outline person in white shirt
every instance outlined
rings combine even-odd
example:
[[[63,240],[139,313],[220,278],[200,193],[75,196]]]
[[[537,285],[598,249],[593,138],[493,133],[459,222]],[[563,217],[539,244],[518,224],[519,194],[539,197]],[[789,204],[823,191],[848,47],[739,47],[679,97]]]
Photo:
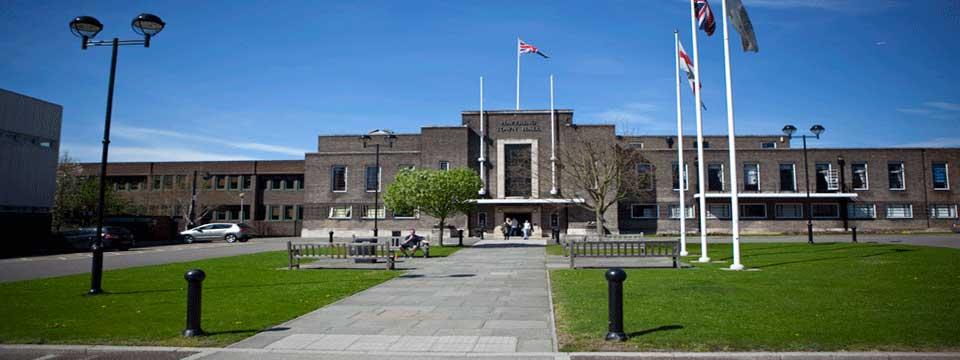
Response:
[[[527,241],[531,233],[532,229],[531,222],[530,224],[529,220],[525,220],[523,226],[522,230],[523,232],[523,239]]]

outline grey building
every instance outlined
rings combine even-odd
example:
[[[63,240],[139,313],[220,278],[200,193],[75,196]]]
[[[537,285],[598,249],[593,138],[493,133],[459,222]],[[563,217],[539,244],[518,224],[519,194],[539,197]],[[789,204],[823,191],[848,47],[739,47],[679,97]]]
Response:
[[[0,160],[0,228],[4,229],[3,254],[21,252],[35,244],[36,239],[45,237],[50,227],[50,210],[54,204],[55,180],[59,149],[62,109],[59,105],[9,91],[0,89]]]

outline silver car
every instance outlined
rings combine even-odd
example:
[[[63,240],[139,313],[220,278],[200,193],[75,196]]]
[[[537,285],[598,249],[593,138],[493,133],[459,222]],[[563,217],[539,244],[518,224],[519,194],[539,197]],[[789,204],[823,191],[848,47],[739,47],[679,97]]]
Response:
[[[222,223],[210,223],[180,232],[183,242],[188,244],[197,241],[212,241],[222,239],[229,243],[233,243],[238,241],[245,242],[253,237],[253,232],[251,227],[246,224]]]

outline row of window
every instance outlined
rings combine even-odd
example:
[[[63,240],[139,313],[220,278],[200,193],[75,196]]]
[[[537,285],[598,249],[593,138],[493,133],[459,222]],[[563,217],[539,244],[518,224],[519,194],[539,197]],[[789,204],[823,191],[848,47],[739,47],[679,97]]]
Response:
[[[815,177],[816,192],[840,191],[839,176],[838,171],[833,169],[832,163],[815,163]],[[905,165],[902,161],[887,162],[888,184],[889,190],[901,191],[906,190],[905,173]],[[792,163],[781,163],[778,168],[779,174],[779,192],[797,192],[796,164]],[[725,188],[724,163],[708,163],[706,171],[707,182],[706,186],[708,191],[722,192]],[[743,168],[743,191],[760,191],[761,173],[760,163],[744,163]],[[851,182],[854,191],[864,191],[869,190],[868,162],[855,162],[850,164],[852,177]],[[949,190],[949,167],[947,162],[933,162],[931,168],[931,176],[934,190]],[[638,165],[637,170],[641,178],[642,190],[654,190],[653,175],[653,165],[645,163]],[[680,181],[678,163],[674,162],[672,172],[673,190],[680,190]],[[685,163],[683,171],[683,182],[684,190],[689,189],[689,178],[688,167]]]
[[[852,203],[847,205],[847,216],[851,219],[877,219],[877,204],[867,203]],[[815,203],[810,205],[811,217],[817,219],[835,219],[840,218],[840,204],[826,203]],[[804,208],[802,204],[794,203],[774,204],[774,218],[781,219],[802,219]],[[912,204],[900,203],[886,204],[885,219],[910,219],[914,217]],[[659,219],[659,206],[655,204],[631,204],[631,219]],[[767,204],[751,204],[740,204],[740,217],[744,219],[768,219]],[[940,219],[957,219],[957,204],[932,204],[929,209],[929,218]],[[730,209],[730,204],[707,204],[707,219],[727,219],[731,218]],[[680,214],[679,205],[669,205],[668,212],[670,219],[679,219]],[[693,205],[686,208],[686,218],[695,219],[695,211]]]
[[[773,141],[764,141],[760,142],[760,149],[777,149],[777,142]],[[641,142],[632,142],[628,144],[628,148],[639,149],[643,149],[645,145]],[[668,148],[673,148],[673,138],[667,138]],[[695,139],[690,146],[691,149],[697,149],[698,145]],[[708,141],[704,141],[703,146],[704,149],[710,148],[710,144]]]
[[[361,205],[359,207],[361,219],[386,219],[386,207],[382,205],[375,207],[371,205]],[[330,219],[344,220],[353,219],[353,205],[334,205],[329,208],[328,217]],[[420,219],[419,211],[415,211],[407,213],[398,212],[394,210],[392,213],[393,219],[405,220]]]
[[[213,175],[210,181],[201,181],[200,186],[204,189],[210,189],[232,191],[252,190],[253,175]],[[261,176],[265,190],[278,191],[298,191],[304,188],[303,175],[291,175],[289,176],[273,176],[267,177]],[[153,175],[151,189],[155,191],[168,190],[188,190],[193,185],[188,183],[189,175]],[[116,191],[135,191],[146,190],[145,184],[147,176],[114,176],[109,178]]]
[[[278,221],[301,220],[303,219],[303,209],[301,205],[265,205],[265,220],[270,221]]]
[[[347,165],[333,165],[331,168],[331,179],[330,183],[332,192],[347,192],[348,188],[348,181],[349,169]],[[366,166],[364,174],[364,191],[369,192],[377,192],[382,191],[382,167],[372,166]],[[449,161],[438,161],[438,169],[443,170],[449,170],[450,166]],[[414,169],[416,165],[408,164],[399,164],[398,170]]]
[[[25,134],[2,129],[0,129],[0,139],[6,140],[14,143],[27,144],[48,150],[53,148],[55,141],[50,139],[33,135]]]

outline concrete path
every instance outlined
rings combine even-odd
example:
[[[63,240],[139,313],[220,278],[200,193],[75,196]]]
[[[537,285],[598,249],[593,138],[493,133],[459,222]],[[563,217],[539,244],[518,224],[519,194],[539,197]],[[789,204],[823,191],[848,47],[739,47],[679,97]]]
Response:
[[[498,241],[480,244],[461,250],[449,257],[431,260],[429,264],[404,275],[232,345],[231,348],[259,348],[275,350],[336,351],[359,354],[377,352],[405,353],[468,354],[551,353],[556,349],[543,246],[531,244],[508,244]]]

